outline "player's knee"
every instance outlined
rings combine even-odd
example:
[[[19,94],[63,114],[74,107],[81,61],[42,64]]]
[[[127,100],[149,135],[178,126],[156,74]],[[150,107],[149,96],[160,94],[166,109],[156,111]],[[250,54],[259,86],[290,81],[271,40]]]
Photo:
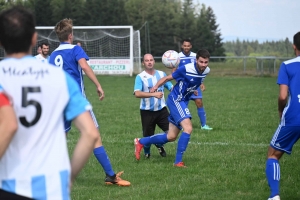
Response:
[[[191,134],[193,130],[192,126],[187,127],[183,128],[183,132],[190,134]]]
[[[203,104],[202,99],[197,99],[196,98],[195,103],[198,109],[199,108],[203,107]]]

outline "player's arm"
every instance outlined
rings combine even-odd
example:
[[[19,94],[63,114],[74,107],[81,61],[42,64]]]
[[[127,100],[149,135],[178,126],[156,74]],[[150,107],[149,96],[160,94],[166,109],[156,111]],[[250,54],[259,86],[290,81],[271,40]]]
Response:
[[[18,127],[17,121],[13,107],[10,104],[10,102],[8,98],[2,93],[0,93],[0,136],[1,134],[0,141],[0,159],[1,159],[12,139]]]
[[[145,92],[137,90],[137,91],[134,92],[134,94],[136,97],[137,98],[147,98],[154,97],[159,99],[163,97],[163,92],[152,92],[154,93],[149,92]]]
[[[71,181],[73,182],[80,171],[88,160],[94,148],[94,146],[98,137],[99,137],[99,133],[97,129],[94,124],[90,114],[88,111],[87,111],[77,116],[73,121],[74,125],[78,128],[81,134],[79,139],[74,150],[73,155],[71,161]]]
[[[154,92],[161,86],[165,84],[165,83],[174,79],[172,75],[172,74],[169,75],[162,78],[157,82],[155,86],[150,89],[150,92]]]
[[[103,100],[105,96],[104,93],[104,92],[98,80],[93,71],[88,64],[85,58],[81,58],[78,62],[84,72],[88,77],[95,85],[97,88],[97,92],[100,100]]]
[[[288,86],[283,84],[280,84],[279,87],[278,105],[279,118],[283,117],[282,116],[283,111],[286,105],[288,97]]]

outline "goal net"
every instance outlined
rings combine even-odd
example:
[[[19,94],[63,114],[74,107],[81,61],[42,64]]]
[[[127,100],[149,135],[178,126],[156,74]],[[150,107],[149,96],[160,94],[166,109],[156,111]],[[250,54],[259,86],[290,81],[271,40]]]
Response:
[[[80,43],[82,47],[90,58],[89,63],[90,66],[96,74],[129,74],[130,76],[134,73],[136,74],[141,72],[141,63],[140,40],[140,35],[139,31],[134,31],[132,26],[73,26],[74,44]],[[38,44],[46,40],[50,45],[50,53],[59,46],[59,42],[54,30],[54,27],[36,27],[38,34]],[[33,55],[37,54],[37,45],[33,50]]]

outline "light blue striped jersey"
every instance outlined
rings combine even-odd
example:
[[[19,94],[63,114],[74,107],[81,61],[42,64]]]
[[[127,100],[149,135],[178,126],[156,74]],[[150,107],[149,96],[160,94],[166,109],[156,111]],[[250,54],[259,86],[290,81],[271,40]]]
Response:
[[[182,52],[180,52],[179,55],[180,57],[180,61],[179,66],[181,66],[185,65],[189,63],[193,63],[196,62],[196,53],[192,52],[191,51],[189,55],[186,55]]]
[[[134,88],[134,92],[136,91],[149,92],[152,87],[156,85],[156,84],[161,78],[166,76],[165,72],[159,70],[155,70],[155,74],[153,75],[149,74],[145,71],[142,72],[136,76]],[[140,105],[140,109],[143,110],[157,111],[160,110],[166,106],[164,96],[160,99],[154,97],[146,98],[141,98]],[[168,81],[167,83],[157,89],[157,91],[162,92],[164,92],[164,88],[168,89],[170,91],[173,87],[172,83]]]
[[[83,58],[87,60],[89,60],[89,58],[85,52],[81,47],[77,45],[73,45],[65,42],[61,42],[63,43],[60,43],[59,47],[52,52],[50,56],[49,63],[59,67],[62,68],[75,79],[79,86],[82,92],[82,94],[84,94],[84,90],[83,75],[82,69],[78,63],[79,60]]]
[[[203,80],[210,71],[209,67],[206,68],[203,73],[199,72],[198,68],[196,67],[196,63],[191,63],[178,67],[178,69],[172,73],[172,76],[176,81],[177,82],[170,94],[177,101],[189,101],[190,96],[194,93],[195,90],[197,90],[203,81]]]
[[[4,92],[10,96],[18,121],[18,129],[3,156],[0,160],[0,188],[6,191],[35,199],[53,199],[66,200],[70,199],[70,193],[69,189],[71,169],[63,123],[64,118],[71,120],[86,111],[91,109],[90,105],[82,95],[75,81],[66,72],[47,63],[43,63],[31,56],[27,56],[20,59],[11,58],[7,58],[0,62],[0,92]]]
[[[287,103],[285,108],[284,109],[281,120],[281,125],[284,126],[300,126],[300,56],[297,57],[286,61],[282,63],[279,70],[277,84],[282,85],[280,84],[287,85],[289,90],[289,95]]]

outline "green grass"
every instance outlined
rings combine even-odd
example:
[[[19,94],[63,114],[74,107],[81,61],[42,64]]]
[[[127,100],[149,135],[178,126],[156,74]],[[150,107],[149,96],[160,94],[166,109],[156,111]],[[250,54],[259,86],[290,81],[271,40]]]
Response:
[[[72,200],[125,199],[178,199],[213,200],[217,199],[240,200],[267,199],[269,190],[265,176],[265,161],[268,144],[278,124],[277,102],[278,88],[275,77],[260,78],[256,77],[230,77],[208,76],[205,81],[207,90],[203,94],[203,100],[207,115],[207,123],[215,129],[211,131],[201,131],[194,103],[190,102],[189,108],[193,116],[192,120],[194,129],[190,142],[183,159],[188,168],[173,168],[176,149],[176,142],[166,144],[167,158],[162,158],[153,146],[151,150],[152,154],[150,159],[141,158],[139,162],[135,161],[133,139],[142,135],[139,111],[139,99],[135,98],[133,94],[134,77],[120,76],[97,76],[106,94],[104,101],[99,101],[94,87],[89,80],[85,79],[86,92],[100,125],[100,130],[104,145],[116,172],[124,170],[123,178],[131,181],[132,187],[104,186],[104,173],[101,167],[92,155],[89,161],[77,178],[73,186],[72,195]],[[299,145],[295,145],[292,156],[284,155],[281,161],[281,198],[291,200],[300,199],[299,182],[300,184],[299,165]],[[71,153],[73,149],[79,134],[74,127],[68,135],[68,145]]]

